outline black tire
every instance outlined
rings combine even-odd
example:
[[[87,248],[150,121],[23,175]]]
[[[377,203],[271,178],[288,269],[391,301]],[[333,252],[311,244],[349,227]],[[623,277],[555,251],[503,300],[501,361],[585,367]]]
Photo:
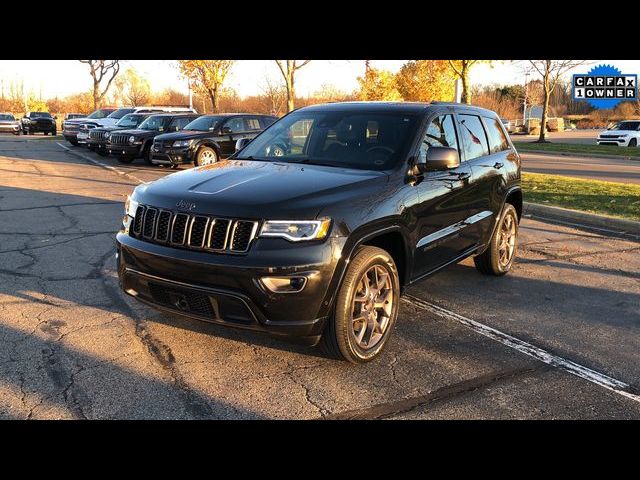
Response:
[[[152,161],[152,157],[151,148],[150,144],[146,149],[143,154],[143,158],[146,164],[152,166],[156,166]]]
[[[14,135],[18,136],[21,135],[21,130],[16,130],[18,131],[14,132]]]
[[[195,166],[200,166],[212,163],[216,163],[219,159],[219,155],[215,149],[207,146],[203,146],[198,149],[194,161]],[[206,162],[204,158],[208,156],[212,156],[214,160]]]
[[[123,156],[118,156],[117,158],[118,162],[125,164],[129,164],[133,162],[135,159],[135,157],[130,157],[132,156],[127,157]]]
[[[51,133],[52,136],[56,136],[57,134],[57,130],[53,130]]]
[[[69,140],[69,142],[72,146],[76,147],[80,144],[75,140]]]
[[[634,138],[630,140],[628,146],[631,147],[636,147],[637,145],[637,139]]]
[[[338,293],[333,315],[328,320],[321,341],[321,347],[329,357],[346,360],[352,363],[362,363],[370,361],[378,357],[386,344],[397,319],[400,293],[400,288],[398,272],[394,260],[385,250],[370,246],[366,246],[358,249],[348,267]],[[381,338],[370,348],[366,349],[358,345],[355,335],[353,317],[355,303],[354,298],[358,290],[362,285],[361,281],[367,273],[375,266],[381,267],[388,274],[392,292],[390,312],[386,326]]]
[[[24,135],[28,135],[30,134],[29,129],[25,129],[23,132]]]
[[[491,238],[488,248],[481,254],[474,257],[474,263],[477,270],[484,275],[499,276],[505,275],[511,268],[516,255],[517,249],[518,220],[517,211],[513,205],[506,203],[500,216],[498,224]],[[513,225],[514,231],[513,249],[507,261],[503,261],[500,254],[502,237],[501,232],[509,216]]]
[[[101,156],[106,157],[109,155],[108,151],[107,151],[103,149],[95,149],[96,153]]]
[[[44,136],[46,136],[50,133],[45,131],[43,132],[42,132]]]

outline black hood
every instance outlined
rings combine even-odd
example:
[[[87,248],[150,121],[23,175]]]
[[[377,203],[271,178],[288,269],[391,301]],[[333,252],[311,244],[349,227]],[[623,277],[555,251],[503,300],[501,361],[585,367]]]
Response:
[[[130,135],[133,135],[137,137],[147,138],[149,137],[153,137],[158,136],[159,132],[155,130],[128,129],[124,130],[119,130],[118,133]]]
[[[173,141],[193,139],[202,138],[213,138],[217,136],[212,131],[202,132],[204,131],[185,130],[177,132],[164,133],[156,137],[156,141]]]
[[[254,219],[258,216],[273,219],[314,219],[323,207],[335,203],[344,204],[367,195],[369,189],[380,190],[381,184],[387,182],[387,174],[380,172],[288,163],[236,160],[226,160],[214,164],[182,171],[136,188],[133,199],[140,203],[175,210],[178,201],[187,201],[197,205],[191,213],[196,213],[229,217]]]

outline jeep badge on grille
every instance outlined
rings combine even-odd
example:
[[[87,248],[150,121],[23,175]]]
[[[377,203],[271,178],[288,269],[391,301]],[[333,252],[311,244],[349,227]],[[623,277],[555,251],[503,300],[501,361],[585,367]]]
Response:
[[[191,211],[195,209],[196,207],[195,203],[184,201],[186,200],[181,200],[176,203],[176,207],[181,210]]]

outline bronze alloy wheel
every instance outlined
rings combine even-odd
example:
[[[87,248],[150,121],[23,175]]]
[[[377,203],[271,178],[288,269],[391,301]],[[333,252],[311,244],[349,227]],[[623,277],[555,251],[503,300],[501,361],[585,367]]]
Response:
[[[337,296],[334,313],[329,319],[321,340],[325,353],[334,358],[346,360],[353,363],[362,363],[371,361],[378,357],[387,344],[398,315],[400,291],[400,280],[397,267],[393,258],[383,249],[372,246],[363,246],[358,249],[349,263]]]
[[[358,287],[353,296],[350,333],[358,346],[364,350],[368,350],[376,346],[383,337],[389,325],[393,309],[394,297],[390,274],[383,265],[374,265],[363,274],[358,282]]]
[[[216,151],[209,147],[202,147],[198,153],[197,158],[197,165],[200,166],[208,165],[217,162],[217,156]]]
[[[513,258],[516,246],[517,220],[509,211],[503,218],[500,226],[498,239],[499,243],[498,250],[498,255],[500,266],[504,269],[508,268]]]

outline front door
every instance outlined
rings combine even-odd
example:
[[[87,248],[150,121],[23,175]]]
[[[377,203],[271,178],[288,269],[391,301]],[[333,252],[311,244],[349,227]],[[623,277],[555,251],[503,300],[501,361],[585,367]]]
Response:
[[[237,140],[244,137],[246,134],[246,127],[244,117],[232,117],[225,122],[222,126],[222,131],[220,135],[220,139],[217,142],[220,148],[222,157],[227,157],[231,155],[235,152],[235,145]]]
[[[422,276],[453,260],[475,243],[475,239],[469,237],[465,227],[465,222],[470,216],[469,204],[470,200],[468,186],[471,180],[472,172],[470,165],[462,161],[459,167],[445,171],[428,172],[418,176],[415,186],[419,195],[419,203],[416,207],[417,225],[416,248],[413,278]],[[430,147],[449,147],[458,149],[462,160],[464,158],[461,151],[454,113],[442,113],[429,120],[420,148],[418,162],[425,162],[427,152]]]

